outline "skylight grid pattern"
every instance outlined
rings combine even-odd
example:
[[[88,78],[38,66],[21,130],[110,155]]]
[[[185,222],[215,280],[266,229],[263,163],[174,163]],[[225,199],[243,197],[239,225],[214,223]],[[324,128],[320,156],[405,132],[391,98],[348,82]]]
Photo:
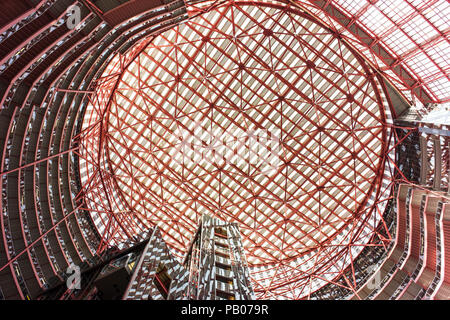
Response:
[[[267,1],[260,5],[224,3],[170,30],[137,44],[126,55],[117,55],[109,64],[88,106],[83,129],[81,175],[91,213],[105,243],[117,244],[126,239],[134,240],[149,227],[158,226],[174,254],[181,259],[202,215],[206,214],[239,223],[257,297],[299,299],[339,276],[376,232],[379,220],[377,191],[382,180],[386,146],[386,102],[377,78],[358,54],[333,32],[294,8]],[[262,130],[277,136],[280,142],[275,165],[267,167],[265,159],[251,159],[250,136]],[[230,163],[214,157],[216,152],[232,155]],[[223,140],[211,138],[210,132],[225,136]],[[229,134],[241,133],[235,142]]]
[[[450,67],[446,58],[449,54],[450,36],[450,5],[446,0],[439,1],[433,0],[412,2],[401,0],[381,0],[374,3],[370,1],[335,0],[330,3],[342,10],[383,44],[386,49],[397,59],[396,63],[401,63],[432,96],[436,102],[448,102],[450,98]],[[440,46],[442,50],[435,50]]]
[[[371,80],[354,54],[329,32],[307,19],[269,7],[223,6],[164,33],[154,39],[125,71],[113,96],[108,122],[109,157],[119,187],[127,203],[135,211],[143,213],[151,223],[160,226],[170,246],[186,246],[200,215],[206,213],[228,220],[237,220],[241,225],[250,265],[265,264],[296,257],[318,246],[327,239],[332,238],[353,218],[370,187],[380,161],[381,142],[380,109]],[[251,163],[245,156],[239,157],[236,164],[219,164],[206,157],[198,163],[175,156],[182,143],[178,140],[177,132],[193,133],[198,124],[203,131],[215,130],[222,133],[258,129],[279,130],[282,143],[280,158],[282,163],[272,176],[265,176],[259,171],[261,163]],[[193,152],[204,155],[207,148],[199,143]],[[310,200],[303,202],[298,199],[305,196]]]

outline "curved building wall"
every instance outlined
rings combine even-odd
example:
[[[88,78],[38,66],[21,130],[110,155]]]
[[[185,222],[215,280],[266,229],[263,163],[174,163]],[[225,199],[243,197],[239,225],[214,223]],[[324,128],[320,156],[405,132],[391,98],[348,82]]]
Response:
[[[15,16],[4,23],[1,46],[0,89],[1,98],[0,129],[2,200],[1,204],[2,212],[1,221],[3,233],[0,255],[0,288],[5,299],[29,299],[34,297],[43,289],[64,278],[66,268],[71,264],[89,263],[99,246],[101,237],[93,225],[89,214],[84,208],[82,195],[78,194],[80,186],[77,176],[77,143],[73,138],[77,133],[79,119],[86,101],[86,94],[80,91],[91,89],[94,81],[112,52],[124,52],[130,44],[126,41],[132,37],[138,39],[185,18],[184,3],[179,1],[155,1],[147,3],[146,7],[130,5],[127,9],[129,17],[113,16],[107,21],[95,10],[75,1],[40,1],[35,8],[10,5],[15,8]],[[79,10],[80,23],[72,30],[67,22],[73,12],[67,8],[75,4]],[[104,7],[105,12],[115,13],[112,1],[110,7]]]

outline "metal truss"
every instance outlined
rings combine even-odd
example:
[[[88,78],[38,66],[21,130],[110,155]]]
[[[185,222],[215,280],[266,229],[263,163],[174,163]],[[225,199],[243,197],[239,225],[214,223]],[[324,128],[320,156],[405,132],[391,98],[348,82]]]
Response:
[[[59,30],[68,14],[52,1],[42,1],[2,27],[0,41],[16,42],[18,52],[6,43],[1,72],[7,86],[1,100],[15,111],[2,113],[6,131],[0,174],[2,193],[0,222],[2,229],[5,264],[0,269],[11,275],[20,298],[28,297],[54,276],[61,278],[60,267],[93,254],[98,244],[76,230],[85,230],[77,221],[89,212],[102,235],[97,251],[103,253],[108,246],[124,246],[142,240],[152,225],[159,225],[173,249],[181,258],[199,216],[204,212],[241,224],[257,298],[308,298],[327,282],[354,292],[357,285],[354,262],[364,247],[381,246],[386,250],[392,242],[383,214],[395,183],[409,181],[419,162],[401,163],[402,143],[417,133],[417,129],[392,126],[384,112],[389,104],[378,77],[383,76],[412,104],[426,104],[449,102],[449,71],[447,55],[449,48],[449,1],[424,1],[419,4],[401,0],[356,1],[340,0],[308,1],[201,1],[187,1],[191,21],[161,35],[136,44],[136,32],[145,30],[145,35],[168,28],[161,18],[176,8],[155,9],[154,30],[145,22],[153,13],[134,21],[125,15],[117,14],[130,26],[140,26],[125,36],[133,49],[124,55],[117,54],[94,88],[83,81],[79,91],[74,89],[82,72],[71,73],[64,88],[57,88],[56,74],[70,65],[72,56],[82,53],[91,56],[85,49],[101,45],[92,40],[99,29],[92,30],[93,16],[86,11],[80,29],[62,38]],[[194,120],[204,129],[212,125],[225,132],[256,127],[282,131],[284,143],[280,169],[265,179],[259,163],[251,163],[243,153],[236,157],[244,164],[226,167],[209,160],[196,167],[187,158],[178,163],[167,160],[183,143],[173,138],[174,125],[188,136]],[[57,101],[61,94],[84,96],[89,100],[83,127],[72,139],[60,139],[57,125],[48,143],[59,143],[59,150],[40,157],[47,147],[39,139],[36,151],[26,150],[36,122],[30,118],[29,103],[47,106],[44,123],[56,112],[58,120],[65,124],[64,134],[71,135],[72,129]],[[436,137],[427,134],[429,149],[422,159],[432,165],[424,173],[423,184],[438,184],[433,177],[441,170],[442,186],[448,186],[448,136],[439,138],[443,153],[437,153]],[[24,182],[32,170],[35,175],[32,185],[57,172],[58,179],[48,185],[48,194],[37,184],[31,188]],[[66,181],[60,171],[70,157],[70,166],[80,159],[81,170],[74,164],[68,194],[63,192]],[[82,0],[83,4],[104,22],[115,17],[97,8],[92,1]],[[38,234],[30,236],[30,218],[36,215]],[[50,7],[59,12],[57,21],[44,14]],[[45,99],[30,93],[38,88],[45,90]],[[68,52],[64,59],[57,59],[55,50]],[[41,270],[41,259],[50,263],[46,273]],[[209,149],[201,144],[192,150],[201,153]],[[37,41],[45,44],[41,52],[35,51]],[[435,154],[442,155],[442,164],[432,160]],[[23,101],[21,89],[32,90]],[[102,63],[88,61],[94,71]],[[31,211],[24,205],[31,194]],[[46,202],[50,204],[43,215],[41,205]],[[49,227],[38,220],[48,216]],[[29,35],[18,31],[31,26]],[[75,182],[81,172],[81,189]],[[46,24],[59,27],[43,29]],[[45,74],[38,82],[37,73]],[[54,259],[61,252],[61,262]],[[116,52],[121,41],[115,41]]]
[[[151,226],[159,226],[165,240],[179,258],[183,257],[201,215],[205,213],[240,225],[256,298],[298,299],[307,298],[322,286],[344,276],[346,284],[335,283],[356,293],[355,273],[347,277],[348,268],[353,269],[353,261],[365,246],[382,246],[386,248],[394,241],[383,219],[384,208],[392,196],[393,185],[406,179],[396,164],[395,149],[403,140],[389,121],[389,102],[377,73],[344,38],[327,24],[298,9],[298,4],[282,4],[272,1],[244,2],[197,1],[190,3],[191,20],[157,36],[153,36],[137,44],[127,53],[115,57],[98,80],[95,92],[88,95],[89,103],[85,114],[82,131],[76,138],[79,144],[80,172],[82,187],[80,194],[103,238],[99,251],[131,239],[139,241]],[[200,162],[192,161],[192,155],[177,156],[184,146],[186,135],[195,137],[198,128],[204,131],[234,132],[262,129],[280,133],[281,152],[275,172],[266,175],[261,162],[253,163],[248,156],[248,135],[235,155],[236,163],[219,162],[214,156],[202,157]],[[195,145],[192,151],[195,157],[212,151],[213,141],[207,140]],[[405,80],[394,72],[391,76],[404,85]]]

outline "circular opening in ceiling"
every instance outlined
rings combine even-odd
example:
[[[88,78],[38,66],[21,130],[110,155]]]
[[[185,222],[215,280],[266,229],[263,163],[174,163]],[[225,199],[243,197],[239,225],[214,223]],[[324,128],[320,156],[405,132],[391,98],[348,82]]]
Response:
[[[277,5],[229,4],[215,8],[157,36],[148,43],[124,69],[111,95],[105,116],[105,145],[108,168],[113,174],[120,201],[132,212],[136,212],[151,225],[159,226],[165,240],[179,255],[184,253],[203,213],[239,223],[249,266],[271,265],[281,261],[293,261],[328,244],[350,224],[355,224],[380,175],[384,142],[384,107],[377,93],[377,86],[366,65],[357,54],[332,32],[302,13]]]

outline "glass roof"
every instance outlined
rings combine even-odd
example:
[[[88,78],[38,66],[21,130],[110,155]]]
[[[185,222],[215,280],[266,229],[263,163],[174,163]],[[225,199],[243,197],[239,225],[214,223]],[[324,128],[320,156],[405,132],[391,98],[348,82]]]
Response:
[[[449,34],[450,30],[450,6],[448,1],[421,1],[381,0],[376,2],[370,1],[339,1],[331,1],[353,17],[373,35],[397,58],[400,63],[404,64],[407,68],[425,87],[437,102],[450,101],[450,70],[448,59],[450,52]]]
[[[317,16],[330,27],[338,31],[353,45],[358,48],[362,54],[372,64],[400,90],[410,102],[414,102],[414,98],[418,98],[425,102],[443,103],[450,101],[450,67],[448,60],[450,53],[450,3],[445,0],[433,0],[429,1],[419,0],[412,1],[398,0],[361,1],[343,0],[332,0],[328,1],[290,1]],[[413,99],[411,92],[419,87],[423,88],[428,95],[427,99],[417,94]]]
[[[373,212],[368,209],[383,172],[386,132],[386,105],[377,80],[363,59],[332,31],[302,12],[288,6],[266,5],[234,5],[229,3],[211,9],[168,31],[139,43],[125,56],[118,55],[111,61],[99,83],[96,97],[88,106],[84,122],[85,139],[82,151],[88,161],[80,164],[82,184],[90,184],[101,175],[101,181],[89,190],[88,196],[95,221],[102,235],[111,232],[110,241],[133,236],[149,226],[159,226],[165,239],[176,255],[182,258],[202,214],[206,213],[226,220],[239,222],[247,257],[258,292],[267,292],[270,287],[283,288],[285,298],[294,298],[316,289],[321,284],[306,280],[292,288],[286,282],[300,279],[308,269],[328,265],[329,270],[318,278],[322,281],[332,280],[340,271],[333,263],[348,264],[348,254],[343,254],[341,249],[354,250],[371,237],[378,220],[374,215],[370,225],[367,220]],[[94,149],[100,150],[100,157],[89,153]],[[119,232],[110,231],[115,223]],[[288,277],[285,268],[292,269]]]

